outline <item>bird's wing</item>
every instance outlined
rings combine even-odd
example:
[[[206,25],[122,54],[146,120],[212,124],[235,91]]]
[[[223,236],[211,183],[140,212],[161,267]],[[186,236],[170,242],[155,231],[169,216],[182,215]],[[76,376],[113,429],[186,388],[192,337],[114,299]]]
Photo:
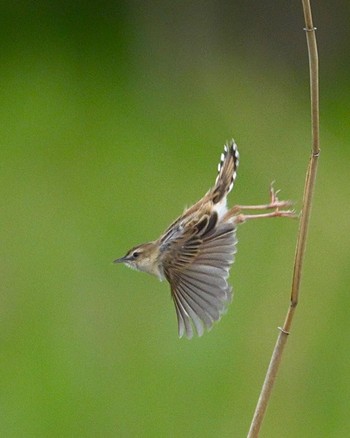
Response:
[[[168,234],[168,238],[164,241],[161,250],[164,273],[171,286],[171,291],[177,314],[179,337],[185,335],[190,339],[193,335],[193,325],[200,337],[203,333],[205,328],[210,329],[215,321],[220,319],[232,297],[232,290],[227,281],[230,266],[233,262],[236,249],[236,226],[231,223],[217,223],[217,213],[214,212],[210,215],[206,215],[199,220],[192,219],[190,223],[182,224],[178,222],[173,232]]]

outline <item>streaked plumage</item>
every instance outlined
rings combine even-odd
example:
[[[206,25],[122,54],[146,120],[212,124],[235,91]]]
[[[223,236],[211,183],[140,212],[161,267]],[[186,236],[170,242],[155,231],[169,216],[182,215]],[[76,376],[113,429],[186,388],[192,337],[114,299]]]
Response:
[[[172,298],[174,302],[178,321],[178,333],[181,338],[184,334],[190,339],[196,331],[200,337],[205,329],[210,330],[213,324],[221,318],[232,298],[232,289],[228,282],[229,270],[236,252],[236,225],[248,219],[260,217],[295,216],[293,212],[279,210],[280,207],[290,206],[290,202],[279,202],[271,187],[271,204],[246,207],[253,210],[274,209],[273,213],[249,215],[239,214],[242,207],[237,206],[228,211],[226,203],[227,195],[232,189],[236,178],[239,161],[239,155],[236,143],[232,140],[224,149],[218,168],[218,174],[214,187],[207,192],[204,197],[191,207],[185,210],[182,215],[171,224],[159,239],[133,248],[122,258],[115,260],[116,263],[123,263],[131,268],[157,276],[160,280],[167,279],[170,285]]]
[[[200,201],[188,209],[173,223],[168,228],[158,240],[132,248],[124,257],[115,261],[124,263],[130,267],[155,275],[162,280],[166,278],[170,284],[172,297],[174,302],[178,321],[178,330],[180,338],[185,334],[189,339],[194,335],[193,327],[200,337],[203,333],[205,328],[210,329],[215,321],[219,320],[232,298],[232,288],[227,282],[230,266],[233,262],[236,249],[236,225],[233,217],[222,222],[222,219],[227,211],[226,202],[227,195],[231,190],[235,181],[239,157],[236,143],[232,140],[229,145],[225,146],[218,169],[218,175],[215,184]]]

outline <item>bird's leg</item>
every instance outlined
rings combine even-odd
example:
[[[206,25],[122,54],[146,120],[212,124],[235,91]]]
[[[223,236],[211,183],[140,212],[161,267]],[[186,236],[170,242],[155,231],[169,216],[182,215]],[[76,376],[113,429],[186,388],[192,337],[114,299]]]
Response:
[[[249,214],[245,214],[241,213],[233,216],[236,224],[246,222],[247,220],[265,218],[282,217],[297,218],[298,216],[295,212],[294,210],[281,210],[277,209],[273,211],[268,213]]]
[[[271,183],[270,188],[270,201],[268,204],[254,205],[237,205],[230,209],[226,214],[227,217],[234,217],[236,222],[239,223],[245,222],[246,220],[262,218],[279,217],[289,217],[294,218],[298,217],[294,210],[289,209],[285,210],[284,209],[292,206],[292,201],[280,201],[277,196],[279,191],[275,192],[273,187],[273,183]],[[275,210],[267,213],[245,214],[241,212],[245,210]]]

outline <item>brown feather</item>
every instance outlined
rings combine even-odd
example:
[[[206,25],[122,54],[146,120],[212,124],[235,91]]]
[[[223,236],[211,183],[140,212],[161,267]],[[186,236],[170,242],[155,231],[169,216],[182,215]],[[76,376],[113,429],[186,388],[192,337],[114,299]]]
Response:
[[[192,219],[190,228],[184,223],[178,229],[176,237],[166,244],[166,250],[162,255],[162,263],[165,275],[171,286],[172,295],[177,313],[179,336],[185,335],[190,339],[193,335],[193,324],[198,335],[202,335],[205,328],[209,330],[215,321],[220,319],[232,297],[231,288],[227,282],[230,266],[233,262],[236,249],[236,229],[233,223],[217,223],[217,216],[215,211],[208,219],[203,227],[203,216],[199,215],[200,219],[195,226],[195,219]]]

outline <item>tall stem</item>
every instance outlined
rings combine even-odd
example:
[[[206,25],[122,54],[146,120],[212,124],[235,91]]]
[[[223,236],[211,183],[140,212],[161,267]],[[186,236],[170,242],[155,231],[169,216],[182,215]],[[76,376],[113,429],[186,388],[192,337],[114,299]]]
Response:
[[[310,78],[311,120],[312,142],[311,154],[306,175],[304,190],[302,213],[299,228],[295,254],[294,267],[291,290],[291,300],[283,326],[280,330],[272,355],[249,431],[248,438],[257,438],[265,415],[284,350],[291,328],[297,304],[298,304],[303,263],[306,245],[314,189],[316,177],[319,153],[320,153],[319,132],[319,84],[318,55],[316,37],[315,33],[316,29],[313,25],[310,0],[302,0],[308,51]]]

